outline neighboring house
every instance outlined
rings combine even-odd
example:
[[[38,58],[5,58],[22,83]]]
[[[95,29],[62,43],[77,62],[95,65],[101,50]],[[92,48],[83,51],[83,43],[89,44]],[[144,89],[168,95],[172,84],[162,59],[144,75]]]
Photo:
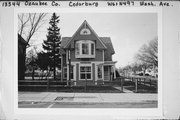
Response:
[[[25,61],[26,47],[28,44],[21,36],[21,35],[18,34],[18,80],[23,80],[25,76]]]
[[[112,55],[115,53],[110,37],[99,37],[95,32],[85,20],[79,28],[74,34],[72,37],[62,37],[62,42],[61,44],[64,51],[61,51],[61,54],[63,54],[62,61],[62,79],[66,81],[70,80],[73,84],[74,85],[85,85],[86,83],[89,85],[93,85],[104,84],[105,81],[112,81],[116,76],[115,67],[115,63],[117,63],[112,60]],[[70,67],[69,65],[70,62]]]

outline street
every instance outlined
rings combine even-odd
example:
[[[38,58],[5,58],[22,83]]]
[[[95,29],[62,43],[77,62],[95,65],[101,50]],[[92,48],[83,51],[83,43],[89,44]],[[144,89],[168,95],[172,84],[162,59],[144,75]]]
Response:
[[[21,103],[19,104],[19,108],[157,108],[157,103],[156,101],[152,101],[150,102],[134,103],[119,103],[121,102],[117,103],[69,103],[55,102],[51,102],[47,103],[49,102],[39,103]]]

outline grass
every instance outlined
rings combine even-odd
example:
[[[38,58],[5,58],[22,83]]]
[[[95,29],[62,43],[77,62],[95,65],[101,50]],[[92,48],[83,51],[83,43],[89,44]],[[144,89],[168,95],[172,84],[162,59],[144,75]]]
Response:
[[[157,93],[157,88],[144,85],[138,85],[137,89],[137,93]],[[135,86],[124,86],[125,89],[135,92]]]
[[[72,90],[71,88],[72,92],[80,92],[95,93],[121,93],[121,91],[111,86],[87,86],[86,90],[84,86],[74,86],[73,88],[72,86]]]
[[[86,90],[85,87],[86,86],[76,86],[68,87],[70,86],[63,87],[64,86],[60,87],[50,87],[47,91],[47,88],[45,87],[24,87],[24,88],[22,87],[18,90],[21,91],[29,91],[34,92],[32,91],[37,92],[46,92],[44,91],[53,92],[71,92],[69,93],[73,92],[82,93],[82,92],[93,93],[121,93],[121,91],[111,86],[87,86]]]

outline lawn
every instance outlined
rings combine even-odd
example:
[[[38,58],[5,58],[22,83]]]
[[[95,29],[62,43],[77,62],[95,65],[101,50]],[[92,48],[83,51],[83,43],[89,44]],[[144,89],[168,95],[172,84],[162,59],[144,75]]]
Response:
[[[137,89],[137,93],[157,93],[157,88],[144,85],[138,85]],[[135,86],[124,86],[125,89],[135,92]]]
[[[81,92],[94,93],[121,93],[121,91],[111,86],[87,86],[85,89],[85,86],[74,86],[71,88],[65,88],[59,89],[56,91],[65,92],[78,92],[83,93]]]
[[[82,93],[82,92],[93,93],[121,93],[121,91],[111,86],[107,86],[103,85],[104,86],[87,86],[85,89],[85,86],[71,86],[73,87],[66,86],[50,87],[48,90],[47,87],[40,87],[42,86],[34,87],[25,87],[18,90],[20,91],[24,91],[39,92],[47,92],[45,91],[50,92],[71,92],[69,93],[73,92]]]

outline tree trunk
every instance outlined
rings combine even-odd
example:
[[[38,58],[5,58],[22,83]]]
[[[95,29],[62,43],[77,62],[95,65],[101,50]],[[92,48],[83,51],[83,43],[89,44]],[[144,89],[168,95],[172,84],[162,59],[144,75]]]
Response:
[[[22,63],[23,61],[22,65],[23,65],[22,69],[22,73],[20,74],[22,74],[22,78],[20,79],[25,80],[25,75],[26,65],[26,61],[25,63],[26,59],[26,45],[23,53],[24,54],[23,57]]]
[[[53,70],[54,74],[53,72],[54,76],[54,80],[56,80],[56,69],[54,65],[54,72]]]
[[[34,74],[35,72],[34,67],[33,65],[32,76],[32,80],[34,80]]]

